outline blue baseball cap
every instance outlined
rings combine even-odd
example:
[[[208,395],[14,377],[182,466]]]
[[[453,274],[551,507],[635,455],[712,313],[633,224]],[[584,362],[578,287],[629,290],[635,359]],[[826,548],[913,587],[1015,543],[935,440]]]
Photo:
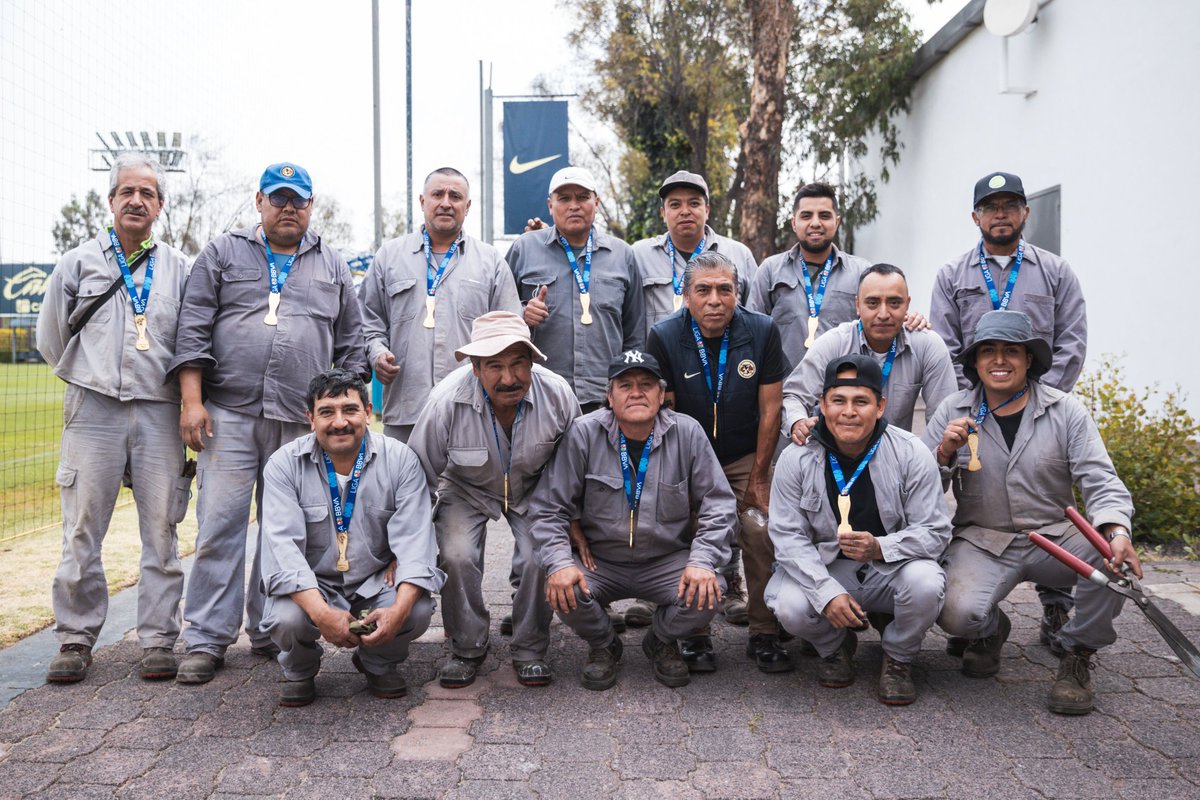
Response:
[[[312,194],[312,183],[308,172],[303,167],[289,162],[283,162],[267,167],[260,180],[260,191],[267,195],[284,188],[291,189],[299,196],[303,198],[310,198]]]

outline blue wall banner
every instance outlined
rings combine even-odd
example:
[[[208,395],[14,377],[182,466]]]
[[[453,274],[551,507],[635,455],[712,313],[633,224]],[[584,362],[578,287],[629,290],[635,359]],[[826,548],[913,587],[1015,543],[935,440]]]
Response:
[[[539,216],[549,222],[546,201],[550,179],[556,171],[569,165],[567,122],[568,112],[566,101],[516,101],[503,103],[504,173],[504,235],[521,234],[529,217]]]

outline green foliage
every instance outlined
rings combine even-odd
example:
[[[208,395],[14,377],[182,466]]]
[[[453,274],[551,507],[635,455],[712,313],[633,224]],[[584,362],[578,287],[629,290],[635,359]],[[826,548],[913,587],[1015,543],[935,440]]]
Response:
[[[61,210],[62,217],[52,228],[56,252],[61,255],[93,237],[108,223],[110,211],[96,190],[89,190],[82,201],[73,193],[69,201]]]
[[[1096,423],[1118,474],[1132,495],[1136,512],[1134,520],[1136,540],[1145,543],[1178,543],[1190,550],[1188,556],[1196,558],[1200,543],[1200,491],[1200,425],[1187,411],[1178,389],[1164,393],[1157,386],[1136,390],[1126,385],[1124,373],[1117,358],[1106,356],[1096,371],[1085,374],[1075,388],[1075,394],[1088,409]]]

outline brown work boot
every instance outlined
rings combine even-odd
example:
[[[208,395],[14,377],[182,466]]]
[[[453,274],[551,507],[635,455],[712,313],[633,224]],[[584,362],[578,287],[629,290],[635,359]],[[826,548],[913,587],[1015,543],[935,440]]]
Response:
[[[721,604],[722,611],[727,622],[733,625],[742,626],[748,625],[748,608],[747,599],[741,575],[737,572],[728,577],[728,587]]]
[[[652,628],[647,630],[642,642],[643,652],[652,663],[653,674],[656,680],[668,687],[681,687],[690,683],[689,667],[682,657],[677,642],[670,640],[665,641],[656,636]]]
[[[1096,667],[1091,660],[1096,651],[1080,647],[1076,647],[1062,656],[1056,678],[1049,695],[1048,708],[1054,713],[1066,715],[1086,715],[1093,710],[1094,693],[1090,672]]]
[[[831,656],[823,657],[818,667],[818,682],[822,687],[831,688],[844,688],[850,686],[854,680],[854,674],[852,658],[857,648],[857,638],[854,631],[846,630],[844,639],[838,649]]]
[[[990,636],[970,641],[962,656],[962,673],[968,677],[977,678],[986,678],[994,676],[1000,669],[1002,647],[1011,633],[1011,622],[1003,611],[998,610],[999,621],[996,632]]]
[[[177,663],[172,649],[163,647],[151,647],[143,649],[143,656],[140,663],[140,676],[146,680],[162,680],[176,677],[177,671]]]
[[[1069,619],[1069,611],[1061,605],[1045,605],[1043,609],[1043,616],[1040,623],[1039,640],[1042,644],[1047,646],[1056,655],[1062,657],[1066,652],[1059,639],[1059,632]]]
[[[62,644],[59,652],[49,663],[47,673],[47,681],[53,683],[70,683],[82,681],[92,661],[91,647],[78,643]]]
[[[889,705],[908,705],[916,700],[916,692],[911,672],[911,664],[896,661],[885,654],[883,660],[877,695],[880,702]]]

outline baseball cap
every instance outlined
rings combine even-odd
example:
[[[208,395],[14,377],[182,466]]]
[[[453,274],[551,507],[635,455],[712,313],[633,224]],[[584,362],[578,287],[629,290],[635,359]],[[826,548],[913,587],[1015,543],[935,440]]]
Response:
[[[709,193],[707,184],[703,177],[698,174],[680,170],[668,177],[662,184],[658,193],[660,199],[664,199],[673,189],[684,187],[697,189],[702,192],[707,200]]]
[[[575,166],[568,166],[555,172],[550,181],[548,193],[553,194],[556,190],[565,185],[576,185],[593,192],[597,192],[597,182],[591,172],[584,168]]]
[[[617,355],[610,363],[608,370],[608,379],[612,380],[628,371],[640,369],[648,371],[659,379],[664,379],[658,360],[652,355],[639,350],[629,350]]]
[[[1013,174],[1002,172],[993,172],[983,177],[975,184],[973,208],[992,195],[1003,193],[1010,193],[1016,195],[1025,203],[1026,197],[1021,179]]]
[[[291,189],[302,198],[310,198],[312,194],[312,183],[308,172],[303,167],[289,162],[281,162],[267,167],[260,180],[260,191],[267,195],[284,188]]]
[[[883,394],[883,378],[880,366],[874,358],[860,354],[851,354],[832,360],[826,367],[824,377],[823,392],[839,386],[854,386],[863,387],[873,390],[878,396]],[[850,368],[856,369],[856,375],[852,377],[838,377],[838,372]]]
[[[457,349],[454,354],[457,361],[461,361],[469,356],[485,358],[497,355],[512,345],[518,343],[526,344],[534,356],[543,361],[547,360],[545,354],[532,343],[526,323],[515,313],[504,311],[492,311],[479,316],[473,322],[470,342]]]

